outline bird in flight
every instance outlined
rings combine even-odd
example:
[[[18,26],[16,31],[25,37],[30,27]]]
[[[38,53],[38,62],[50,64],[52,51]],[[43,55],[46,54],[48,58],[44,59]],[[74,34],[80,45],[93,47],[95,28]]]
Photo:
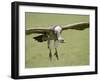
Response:
[[[64,43],[64,39],[61,35],[61,33],[65,30],[71,29],[78,30],[83,30],[87,28],[89,28],[89,23],[87,22],[80,22],[78,23],[70,24],[63,26],[57,25],[47,28],[37,28],[33,29],[35,28],[26,29],[25,31],[26,35],[38,33],[36,34],[42,34],[32,38],[35,39],[37,41],[43,43],[41,42],[47,41],[49,52],[49,57],[51,61],[52,59],[52,55],[53,57],[51,49],[52,48],[51,45],[52,41],[50,40],[54,40],[54,45],[55,51],[54,55],[56,56],[57,60],[59,60],[58,51],[57,53],[58,44],[60,43]]]

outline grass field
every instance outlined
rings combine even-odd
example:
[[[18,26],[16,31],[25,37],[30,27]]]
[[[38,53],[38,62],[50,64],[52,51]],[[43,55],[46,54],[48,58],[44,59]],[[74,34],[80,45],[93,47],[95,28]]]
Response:
[[[56,59],[54,55],[52,61],[49,60],[49,51],[47,47],[47,42],[40,43],[31,38],[34,38],[32,37],[39,35],[37,34],[26,35],[25,48],[26,53],[25,54],[25,67],[27,68],[44,67],[52,67],[69,66],[73,66],[84,65],[88,65],[89,63],[89,29],[86,29],[82,31],[74,30],[65,30],[62,34],[63,39],[64,37],[65,43],[60,44],[58,48],[59,58],[59,60]],[[64,25],[79,22],[89,22],[89,16],[87,15],[82,15],[66,14],[67,15],[61,14],[56,14],[40,13],[36,13],[26,12],[25,15],[25,25],[27,28],[25,29],[31,28],[35,28],[39,26],[40,27],[47,27],[51,25]],[[54,53],[54,49],[52,48],[52,53]],[[53,43],[52,46],[53,47]]]

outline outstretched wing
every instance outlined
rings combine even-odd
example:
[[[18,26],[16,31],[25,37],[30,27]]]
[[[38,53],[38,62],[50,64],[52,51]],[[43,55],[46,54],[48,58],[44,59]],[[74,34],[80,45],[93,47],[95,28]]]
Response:
[[[26,29],[25,32],[27,35],[35,33],[39,33],[44,34],[49,33],[51,30],[47,28],[39,28],[33,29],[35,28],[29,28],[31,29]]]
[[[65,26],[61,26],[63,27],[62,30],[72,29],[79,30],[83,30],[87,28],[89,28],[89,23],[87,22],[79,22],[81,23],[76,23],[67,25]]]

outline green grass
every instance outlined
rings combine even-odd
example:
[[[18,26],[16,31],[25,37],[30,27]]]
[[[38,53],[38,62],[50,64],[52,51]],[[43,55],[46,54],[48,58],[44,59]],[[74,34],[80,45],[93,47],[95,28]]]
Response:
[[[69,66],[73,66],[84,65],[88,65],[89,63],[89,29],[86,29],[82,31],[72,30],[65,30],[62,34],[63,39],[64,37],[65,43],[60,44],[58,48],[59,58],[59,60],[57,60],[55,56],[53,54],[53,58],[51,62],[49,59],[49,51],[47,47],[47,42],[40,43],[31,38],[35,37],[33,36],[39,35],[37,34],[26,35],[25,48],[25,67],[27,68],[44,67],[52,67]],[[81,22],[88,22],[89,20],[89,16],[87,15],[79,15],[69,14],[65,15],[61,14],[52,14],[32,13],[26,12],[25,17],[25,24],[27,28],[26,29],[30,28],[31,27],[41,26],[44,27],[57,24],[60,25],[64,25],[72,23]],[[52,47],[52,53],[54,54],[54,50]],[[53,43],[52,46],[53,48]]]

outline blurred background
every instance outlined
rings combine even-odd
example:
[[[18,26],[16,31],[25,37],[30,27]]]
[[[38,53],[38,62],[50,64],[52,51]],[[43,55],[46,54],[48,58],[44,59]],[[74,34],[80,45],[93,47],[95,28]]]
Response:
[[[26,35],[26,39],[25,46],[26,44],[25,51],[25,66],[26,68],[43,67],[54,67],[69,66],[73,66],[88,65],[89,63],[89,28],[86,29],[81,31],[79,30],[74,30],[70,29],[68,30],[64,30],[62,33],[62,37],[64,38],[65,42],[65,43],[60,44],[58,47],[59,60],[58,61],[54,55],[53,56],[52,62],[50,61],[49,56],[49,51],[47,47],[47,41],[40,43],[33,39],[33,37],[40,35],[34,33],[30,35]],[[25,25],[26,29],[31,28],[35,28],[39,27],[44,28],[48,28],[49,26],[56,25],[61,25],[59,26],[66,25],[75,23],[84,22],[89,22],[89,15],[85,15],[69,14],[65,14],[49,13],[39,13],[29,12],[25,12]],[[52,54],[54,54],[54,48],[52,43]]]

